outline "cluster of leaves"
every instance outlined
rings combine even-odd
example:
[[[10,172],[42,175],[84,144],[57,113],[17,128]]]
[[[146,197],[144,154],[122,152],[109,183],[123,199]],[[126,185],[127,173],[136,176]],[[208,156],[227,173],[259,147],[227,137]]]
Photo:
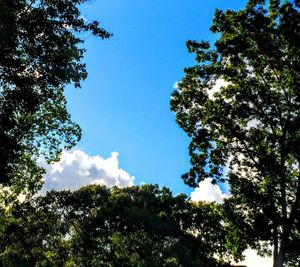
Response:
[[[81,16],[78,6],[87,0],[19,0],[15,1],[5,0],[0,0],[0,182],[2,186],[9,186],[11,190],[18,193],[23,190],[34,191],[42,186],[41,177],[43,169],[38,167],[35,160],[42,155],[49,161],[56,160],[62,149],[72,147],[80,139],[81,131],[78,125],[71,121],[70,115],[66,108],[66,100],[63,94],[64,88],[67,84],[73,83],[76,87],[80,87],[80,81],[86,78],[87,74],[85,64],[80,62],[85,50],[79,46],[83,41],[79,34],[90,31],[93,35],[103,38],[107,38],[111,35],[100,27],[97,21],[89,22]]]
[[[271,244],[274,248],[273,255],[276,266],[282,266],[283,262],[295,258],[289,254],[297,255],[299,262],[300,248],[300,125],[300,46],[300,1],[258,0],[249,0],[244,10],[236,10],[216,11],[211,31],[220,36],[212,47],[209,42],[188,41],[187,45],[190,52],[194,53],[198,64],[185,70],[186,75],[178,85],[178,89],[172,95],[171,106],[176,115],[177,122],[191,138],[189,149],[192,166],[191,170],[183,176],[185,183],[195,187],[198,182],[208,177],[213,178],[215,182],[227,180],[231,189],[232,197],[227,203],[227,214],[235,224],[235,231],[239,228],[240,237],[245,237],[245,241],[264,254]]]
[[[219,205],[215,204],[200,203],[196,204],[189,202],[185,195],[172,196],[171,192],[166,188],[160,189],[155,185],[145,185],[140,187],[120,188],[109,189],[103,186],[91,185],[75,191],[49,192],[46,196],[34,198],[22,204],[14,204],[5,216],[7,221],[0,237],[0,262],[5,266],[170,266],[229,266],[217,261],[214,257],[224,258],[226,253],[225,242],[225,231],[221,222],[222,218]]]

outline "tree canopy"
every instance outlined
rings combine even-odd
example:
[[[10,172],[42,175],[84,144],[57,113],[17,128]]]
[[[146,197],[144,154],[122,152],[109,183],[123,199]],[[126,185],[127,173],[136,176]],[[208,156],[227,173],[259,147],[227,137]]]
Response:
[[[214,44],[204,41],[187,41],[188,51],[195,54],[197,65],[185,69],[185,75],[172,96],[171,107],[176,113],[177,122],[191,138],[189,149],[192,167],[189,172],[183,175],[184,182],[194,187],[203,179],[210,177],[216,182],[229,182],[232,197],[225,203],[228,216],[232,218],[240,235],[248,244],[264,253],[273,245],[274,266],[281,266],[285,263],[299,262],[300,248],[300,145],[300,100],[299,79],[300,63],[299,59],[300,25],[299,1],[249,0],[245,9],[237,11],[231,10],[216,10],[211,31],[219,36]]]
[[[65,85],[72,84],[80,88],[80,81],[87,77],[85,64],[81,62],[85,49],[81,47],[84,40],[81,35],[85,32],[89,32],[98,37],[107,38],[111,35],[100,26],[97,21],[89,21],[80,14],[79,5],[85,3],[87,0],[22,0],[12,1],[0,0],[0,182],[2,186],[9,186],[11,190],[18,193],[23,190],[34,191],[40,188],[42,183],[41,178],[44,169],[37,166],[36,159],[42,155],[49,162],[55,160],[63,148],[70,148],[80,139],[81,131],[78,125],[72,121],[66,107],[66,100],[63,93]]]
[[[172,196],[171,192],[166,188],[159,189],[158,185],[148,185],[125,188],[114,188],[110,189],[103,186],[91,185],[73,192],[67,191],[56,192],[51,190],[46,196],[34,198],[22,204],[15,203],[11,208],[6,217],[7,221],[0,237],[0,262],[7,266],[152,266],[228,266],[221,259],[226,259],[225,236],[225,229],[221,222],[222,214],[219,204],[210,203],[191,203],[185,195]],[[218,254],[219,262],[214,258]]]

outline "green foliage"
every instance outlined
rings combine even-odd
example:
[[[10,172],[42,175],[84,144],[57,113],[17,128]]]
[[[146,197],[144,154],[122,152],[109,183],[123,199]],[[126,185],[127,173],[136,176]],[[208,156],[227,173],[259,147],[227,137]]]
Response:
[[[224,11],[216,10],[211,31],[219,36],[213,47],[207,42],[187,41],[188,51],[194,53],[198,64],[185,70],[185,75],[172,96],[171,107],[176,113],[177,122],[191,138],[189,149],[192,167],[190,171],[183,176],[184,181],[191,186],[196,186],[198,182],[208,177],[213,178],[215,182],[226,180],[230,185],[232,196],[227,202],[226,211],[234,226],[233,229],[239,229],[243,240],[263,253],[268,253],[268,245],[274,245],[274,256],[277,266],[282,266],[284,255],[288,263],[290,242],[300,255],[299,247],[300,173],[299,169],[300,159],[300,93],[299,89],[300,73],[299,49],[300,39],[300,24],[299,1],[258,1],[250,0],[244,10],[237,11],[229,10]],[[235,240],[235,232],[228,240]]]
[[[121,189],[117,188],[109,189],[105,187],[93,185],[82,188],[74,192],[67,191],[57,192],[53,191],[48,193],[45,197],[38,197],[21,204],[14,204],[9,213],[15,219],[8,223],[1,236],[0,243],[0,261],[7,266],[17,266],[16,261],[31,266],[152,266],[226,266],[213,257],[217,255],[221,259],[228,255],[224,246],[225,240],[225,230],[222,225],[220,205],[201,203],[196,204],[189,202],[185,195],[172,196],[171,192],[166,188],[160,189],[155,185],[149,185]]]
[[[63,94],[64,87],[68,84],[73,84],[80,88],[80,81],[88,76],[84,65],[81,61],[85,50],[81,47],[84,39],[80,37],[83,32],[90,32],[94,35],[103,38],[107,38],[111,35],[100,27],[98,21],[88,22],[81,16],[78,6],[87,0],[63,0],[59,1],[53,0],[22,0],[12,1],[0,0],[0,185],[5,186],[10,186],[12,190],[17,193],[25,189],[32,192],[40,188],[42,184],[41,179],[43,169],[36,165],[36,159],[43,155],[47,161],[56,160],[62,149],[72,147],[80,139],[81,131],[78,125],[71,121],[70,115],[66,109],[66,100]]]

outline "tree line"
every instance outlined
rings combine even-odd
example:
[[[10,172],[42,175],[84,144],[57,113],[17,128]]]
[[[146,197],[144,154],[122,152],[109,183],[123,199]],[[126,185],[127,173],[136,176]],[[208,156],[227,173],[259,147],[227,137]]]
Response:
[[[183,195],[172,196],[170,190],[166,188],[159,189],[158,185],[148,185],[125,188],[109,188],[97,185],[90,185],[73,192],[67,191],[52,191],[43,196],[28,200],[21,204],[17,202],[11,207],[0,237],[0,265],[5,266],[147,266],[226,266],[224,258],[231,258],[225,247],[225,230],[222,224],[222,215],[218,204],[198,203],[193,203],[187,200],[187,196]],[[218,261],[212,256],[218,255]]]

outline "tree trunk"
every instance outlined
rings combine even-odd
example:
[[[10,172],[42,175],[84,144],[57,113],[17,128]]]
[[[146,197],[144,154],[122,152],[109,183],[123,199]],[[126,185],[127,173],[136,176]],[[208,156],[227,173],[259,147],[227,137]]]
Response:
[[[277,260],[278,254],[278,242],[277,237],[274,241],[273,254],[273,267],[276,267],[276,265],[275,265]]]
[[[273,267],[283,267],[284,260],[284,256],[283,245],[282,242],[278,253],[277,256],[276,260],[274,259]]]

